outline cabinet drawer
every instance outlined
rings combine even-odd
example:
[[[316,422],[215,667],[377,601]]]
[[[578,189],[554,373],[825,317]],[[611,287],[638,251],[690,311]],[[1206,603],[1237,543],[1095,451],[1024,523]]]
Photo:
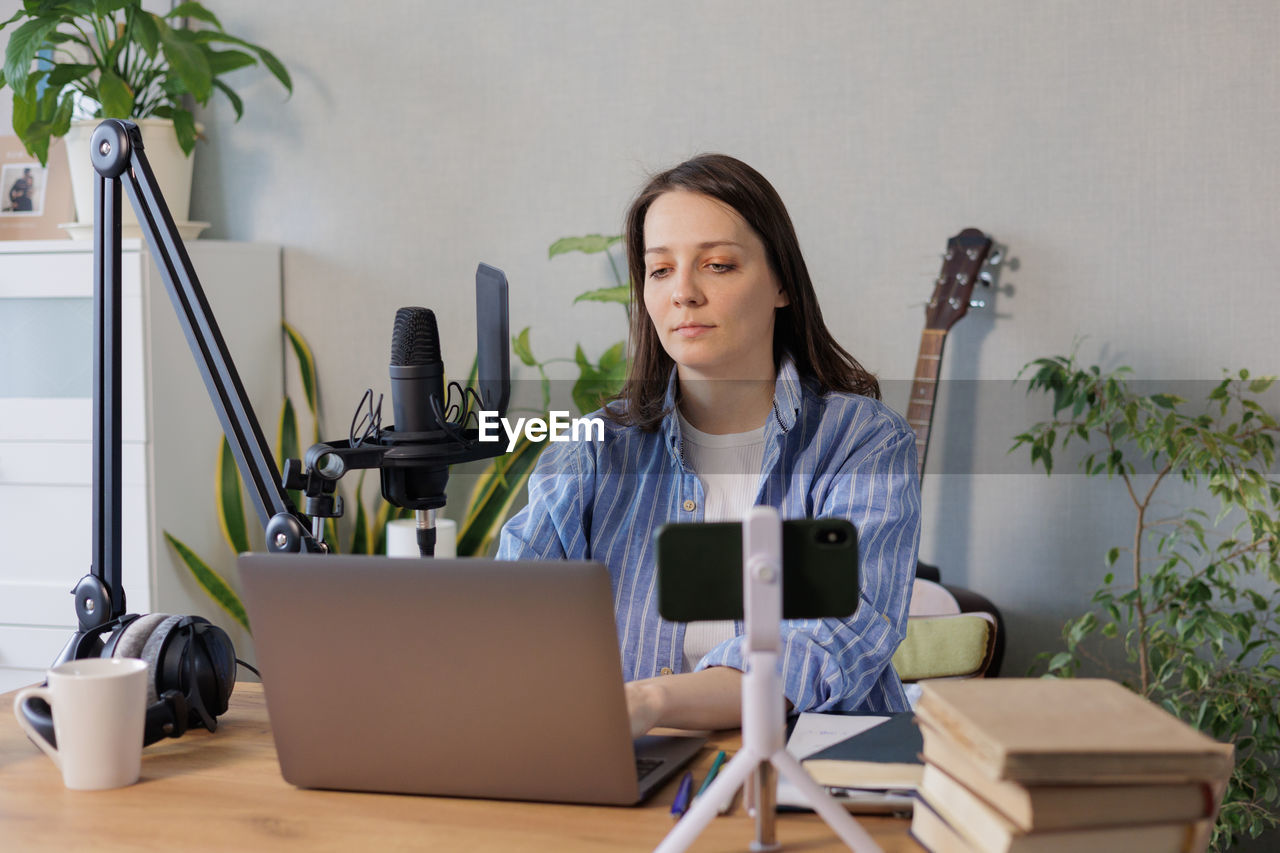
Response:
[[[0,255],[0,298],[55,298],[93,296],[94,282],[94,257],[91,244],[79,245],[68,243],[71,248],[53,252],[46,247],[34,252],[6,252]],[[140,292],[140,253],[136,248],[121,253],[121,291],[124,296],[137,296]]]
[[[64,627],[0,626],[0,690],[11,689],[43,681],[47,669],[74,634],[74,618]]]
[[[92,442],[38,442],[0,441],[0,489],[9,486],[52,485],[59,486],[77,485],[92,487]],[[121,480],[123,486],[146,486],[145,446],[137,442],[122,443]]]
[[[92,436],[93,351],[94,317],[74,308],[72,301],[0,299],[0,330],[10,333],[0,339],[0,439],[53,440],[90,440]],[[147,414],[145,410],[146,371],[143,335],[143,303],[140,294],[123,299],[121,309],[121,422],[123,439],[140,441],[146,438]],[[67,310],[48,311],[50,306]]]
[[[0,623],[31,623],[20,613],[9,613],[6,603],[10,584],[47,584],[69,590],[90,570],[92,559],[92,494],[89,486],[22,486],[0,485],[0,540],[5,544],[0,559]],[[149,570],[148,510],[146,491],[142,486],[125,486],[122,490],[122,568],[128,606],[135,611],[145,612],[151,606],[151,588]],[[67,614],[73,614],[73,601],[67,595],[64,604]]]

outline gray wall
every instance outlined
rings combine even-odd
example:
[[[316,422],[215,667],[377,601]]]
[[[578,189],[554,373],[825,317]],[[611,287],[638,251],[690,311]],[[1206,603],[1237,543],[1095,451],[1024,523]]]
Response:
[[[295,75],[291,100],[259,70],[236,72],[247,115],[237,126],[225,100],[204,111],[208,140],[198,149],[192,218],[215,223],[207,236],[284,244],[285,316],[310,339],[318,359],[329,435],[340,435],[366,385],[384,391],[391,319],[398,306],[422,303],[441,314],[447,366],[462,373],[474,349],[471,273],[480,259],[504,268],[510,275],[513,327],[532,326],[539,354],[570,356],[575,340],[593,355],[624,334],[617,306],[569,305],[577,293],[609,282],[604,260],[574,255],[548,261],[546,247],[559,236],[617,230],[625,204],[646,173],[706,149],[735,153],[768,175],[790,205],[829,322],[839,339],[885,381],[889,402],[903,408],[927,299],[946,237],[971,224],[994,234],[1013,258],[991,307],[954,327],[944,370],[944,387],[927,481],[922,557],[943,566],[945,580],[978,588],[1004,608],[1012,634],[1006,673],[1022,674],[1035,653],[1052,647],[1062,618],[1085,609],[1108,547],[1129,539],[1128,504],[1115,484],[1033,473],[1022,456],[1005,456],[1011,436],[1047,411],[1012,392],[1009,380],[1032,358],[1068,351],[1079,336],[1086,359],[1133,366],[1140,378],[1213,380],[1224,366],[1280,373],[1275,337],[1280,127],[1280,5],[1262,0],[1211,6],[1193,2],[804,2],[372,2],[353,4],[220,0],[211,4],[229,31],[272,48]]]

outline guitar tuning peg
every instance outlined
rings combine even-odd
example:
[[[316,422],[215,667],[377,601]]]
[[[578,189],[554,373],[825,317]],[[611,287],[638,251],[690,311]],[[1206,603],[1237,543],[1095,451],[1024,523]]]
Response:
[[[997,266],[1001,264],[1003,260],[1003,254],[1001,249],[993,248],[987,259],[987,264],[991,266]]]
[[[986,287],[991,287],[994,282],[994,278],[992,274],[989,270],[983,270],[978,275],[979,282]]]
[[[979,299],[971,299],[969,304],[971,308],[981,309],[986,307],[986,301]]]

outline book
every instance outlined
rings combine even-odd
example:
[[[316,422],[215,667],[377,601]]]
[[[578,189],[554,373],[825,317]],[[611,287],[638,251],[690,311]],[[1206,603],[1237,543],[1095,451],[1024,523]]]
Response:
[[[802,760],[801,764],[814,780],[822,785],[839,788],[913,789],[919,786],[923,765],[919,756],[922,749],[921,735],[911,712],[892,714],[873,727],[819,751]]]
[[[1037,831],[1092,826],[1195,821],[1214,816],[1222,792],[1206,781],[1162,784],[1052,785],[1023,786],[1014,782],[989,778],[954,742],[925,726],[921,726],[929,745],[927,752],[929,765],[937,767],[997,810],[1022,831]]]
[[[1222,780],[1229,777],[1233,766],[1233,746],[1218,743],[1120,684],[1102,679],[971,679],[924,683],[916,712],[923,723],[956,743],[988,777],[1031,784],[1084,783],[1088,784]],[[937,737],[923,737],[926,761]]]
[[[1188,853],[1197,839],[1195,823],[1160,823],[1033,832],[1023,832],[966,788],[934,766],[928,765],[924,771],[920,793],[923,800],[959,836],[973,848],[984,853],[1074,853],[1079,850],[1094,853]]]
[[[787,751],[798,760],[864,732],[887,721],[890,716],[863,714],[847,715],[806,712],[800,715],[787,743]],[[868,814],[910,814],[915,802],[913,785],[910,790],[829,788],[829,792],[836,801],[850,812]],[[780,811],[797,810],[812,810],[808,802],[788,779],[780,775],[777,780],[776,801]]]
[[[910,833],[922,846],[932,853],[973,853],[974,848],[922,799],[917,804],[912,814]]]

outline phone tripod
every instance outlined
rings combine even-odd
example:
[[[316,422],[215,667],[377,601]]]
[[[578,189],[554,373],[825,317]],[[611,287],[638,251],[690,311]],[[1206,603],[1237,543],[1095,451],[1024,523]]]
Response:
[[[758,768],[772,768],[795,785],[803,798],[855,853],[880,853],[881,848],[844,808],[818,786],[785,747],[784,698],[778,663],[781,641],[778,627],[782,617],[782,524],[776,508],[759,506],[753,508],[743,523],[743,595],[747,668],[742,677],[742,747],[656,849],[654,853],[676,853],[687,849],[717,814],[721,803],[727,802]],[[767,810],[764,820],[772,827],[774,797],[762,795],[757,817]],[[780,849],[771,837],[759,838],[750,845],[753,852]]]

